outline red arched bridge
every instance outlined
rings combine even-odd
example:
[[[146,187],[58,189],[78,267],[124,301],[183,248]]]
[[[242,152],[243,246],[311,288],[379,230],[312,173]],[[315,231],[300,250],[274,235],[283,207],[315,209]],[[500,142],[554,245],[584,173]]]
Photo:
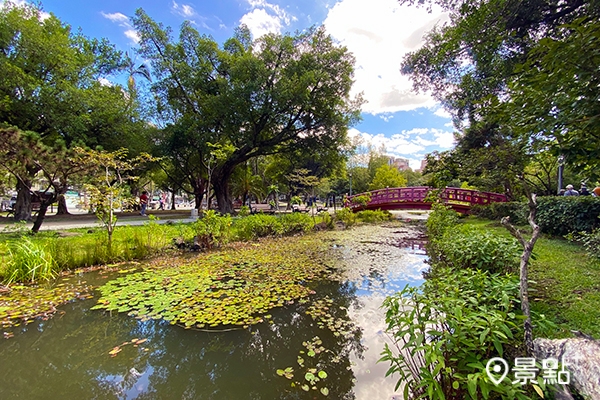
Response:
[[[398,188],[389,188],[376,190],[347,197],[346,200],[346,205],[354,211],[369,209],[373,210],[376,209],[388,210],[395,209],[420,209],[427,210],[431,208],[431,202],[424,202],[429,192],[436,189],[428,187],[400,187]],[[460,188],[447,187],[442,189],[439,195],[443,202],[451,207],[455,210],[462,213],[467,213],[473,204],[485,205],[494,202],[507,202],[507,197],[501,194]]]

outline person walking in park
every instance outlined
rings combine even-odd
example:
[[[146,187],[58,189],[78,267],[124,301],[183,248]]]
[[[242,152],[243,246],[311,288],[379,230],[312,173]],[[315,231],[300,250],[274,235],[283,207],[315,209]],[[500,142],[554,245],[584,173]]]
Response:
[[[146,216],[146,211],[148,203],[148,196],[146,191],[143,191],[140,197],[140,202],[141,210],[140,215],[145,216]]]
[[[564,196],[579,196],[579,192],[576,190],[574,190],[573,185],[567,185],[566,189],[567,189],[564,194]]]

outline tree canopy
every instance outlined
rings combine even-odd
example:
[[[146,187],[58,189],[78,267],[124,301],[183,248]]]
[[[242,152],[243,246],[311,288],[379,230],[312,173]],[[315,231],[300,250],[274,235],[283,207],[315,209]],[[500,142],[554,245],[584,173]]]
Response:
[[[291,152],[298,148],[303,150],[337,148],[344,143],[348,126],[355,122],[359,115],[360,99],[350,99],[354,60],[346,48],[336,45],[321,27],[296,35],[266,35],[253,41],[248,30],[243,27],[220,47],[211,37],[202,35],[187,22],[182,25],[178,40],[172,39],[171,30],[154,21],[140,9],[132,20],[140,36],[140,54],[151,62],[155,80],[151,88],[157,100],[157,111],[166,123],[183,127],[194,142],[200,158],[206,160],[210,153],[205,143],[220,144],[234,149],[227,157],[214,165],[211,180],[221,212],[232,212],[229,182],[235,167],[253,158],[266,155]]]
[[[597,178],[599,161],[597,145],[599,133],[597,97],[599,89],[597,78],[600,2],[577,0],[566,2],[557,0],[508,1],[504,0],[399,0],[404,4],[437,4],[449,12],[450,22],[428,32],[424,47],[405,57],[401,71],[410,75],[417,90],[428,91],[451,112],[457,129],[456,164],[469,164],[473,170],[489,171],[488,166],[500,166],[493,159],[499,160],[512,171],[506,171],[503,184],[496,178],[494,185],[500,183],[509,189],[507,179],[523,174],[530,158],[541,152],[549,152],[555,156],[562,154],[567,157],[567,164],[591,178]]]
[[[0,127],[9,128],[14,127],[25,132],[34,132],[30,139],[40,141],[39,145],[32,144],[31,148],[71,148],[75,145],[98,146],[111,150],[126,146],[135,153],[143,149],[147,142],[142,135],[147,126],[138,113],[137,104],[121,86],[108,83],[107,79],[126,67],[126,63],[121,54],[105,39],[100,40],[87,38],[80,32],[72,32],[71,27],[63,23],[53,14],[43,15],[39,5],[6,3],[0,9],[0,114]],[[28,154],[38,163],[29,162],[26,175],[17,176],[18,212],[14,214],[16,219],[30,219],[31,208],[28,203],[33,177],[40,171],[56,169],[52,166],[39,164],[42,159],[32,153]],[[44,163],[61,162],[56,157],[45,157]],[[2,134],[7,135],[14,130],[3,130]],[[66,182],[62,187],[67,188]]]
[[[392,166],[386,164],[379,167],[376,171],[373,180],[369,186],[369,190],[373,190],[386,188],[405,187],[407,182],[405,178],[398,169]]]

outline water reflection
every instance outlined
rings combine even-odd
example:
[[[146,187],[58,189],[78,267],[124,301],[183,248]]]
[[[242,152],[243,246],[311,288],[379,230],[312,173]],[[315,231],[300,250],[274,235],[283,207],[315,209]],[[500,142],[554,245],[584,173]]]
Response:
[[[425,239],[407,230],[400,230],[389,227],[372,232],[367,226],[354,231],[352,235],[337,245],[343,267],[341,279],[351,282],[356,289],[356,298],[349,310],[350,319],[362,328],[362,343],[364,350],[360,357],[351,355],[354,374],[357,381],[354,395],[356,399],[402,399],[401,392],[393,390],[397,379],[392,377],[384,378],[389,365],[384,363],[377,363],[386,342],[391,345],[391,341],[385,333],[385,311],[381,306],[385,297],[400,291],[407,285],[418,286],[424,281],[423,273],[426,269]],[[368,236],[368,240],[361,239]]]
[[[333,305],[328,311],[332,318],[346,321],[350,319],[361,328],[348,337],[318,327],[316,321],[306,313],[310,304],[295,304],[272,311],[272,323],[260,324],[249,329],[214,332],[187,330],[159,321],[142,322],[122,314],[112,314],[89,310],[96,300],[76,302],[62,307],[62,313],[47,321],[38,321],[26,326],[15,328],[15,338],[0,341],[0,399],[290,399],[325,398],[316,390],[305,392],[291,383],[304,383],[304,374],[310,368],[327,371],[327,378],[317,384],[318,388],[327,387],[331,399],[391,399],[395,379],[384,378],[387,365],[376,363],[385,341],[384,311],[380,307],[385,296],[401,289],[407,284],[414,285],[421,283],[425,256],[421,250],[401,248],[394,236],[385,231],[383,236],[390,236],[389,240],[373,239],[379,244],[367,243],[350,245],[342,241],[337,244],[343,250],[338,271],[343,271],[338,282],[318,282],[311,285],[317,293],[311,300],[330,299]],[[308,356],[306,343],[317,336],[322,340],[325,351],[312,357]],[[136,347],[132,344],[122,345],[122,351],[112,358],[108,353],[111,349],[135,338],[148,340]],[[277,369],[294,368],[294,378],[289,380],[276,374]],[[304,359],[304,368],[297,363],[299,355]]]
[[[187,330],[157,321],[141,322],[122,314],[110,315],[88,309],[96,303],[92,300],[67,305],[62,315],[50,320],[37,322],[21,328],[14,338],[0,343],[0,398],[49,399],[162,399],[167,398],[204,399],[309,399],[315,395],[290,386],[290,381],[275,374],[276,369],[291,366],[300,371],[297,359],[300,351],[305,349],[302,343],[318,335],[329,352],[315,361],[306,356],[306,368],[313,366],[326,371],[329,376],[319,385],[326,385],[332,398],[353,398],[353,373],[350,367],[350,353],[360,354],[360,333],[348,339],[334,336],[330,331],[318,328],[310,316],[305,313],[307,305],[295,305],[273,312],[273,324],[261,324],[251,329],[222,332],[207,332]],[[351,285],[323,284],[318,289],[319,296],[329,296],[335,303],[349,308],[354,289]],[[108,356],[109,349],[135,338],[145,338],[149,340],[137,347],[125,345],[115,358]],[[336,307],[330,311],[337,317],[348,319],[346,309]],[[306,371],[302,371],[294,380],[302,380]],[[333,355],[339,356],[339,362],[333,362]]]

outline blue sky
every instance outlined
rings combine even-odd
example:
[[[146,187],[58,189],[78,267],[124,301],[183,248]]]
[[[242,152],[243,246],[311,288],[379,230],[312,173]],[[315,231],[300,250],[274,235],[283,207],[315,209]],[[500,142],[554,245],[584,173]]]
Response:
[[[42,0],[44,11],[51,12],[75,29],[80,28],[87,37],[106,37],[122,51],[135,50],[137,36],[129,20],[137,8],[143,8],[150,17],[177,31],[184,20],[190,20],[200,32],[210,35],[220,43],[229,38],[237,26],[244,22],[256,37],[268,32],[291,33],[303,30],[313,25],[324,25],[329,33],[340,43],[346,46],[356,56],[355,93],[362,92],[366,102],[363,107],[363,121],[350,129],[350,136],[362,138],[363,144],[370,143],[376,148],[385,147],[387,154],[409,159],[412,169],[419,168],[421,159],[430,151],[450,149],[453,143],[453,131],[449,117],[428,95],[414,93],[409,78],[400,74],[399,69],[402,57],[406,52],[418,49],[422,42],[423,33],[446,20],[446,16],[435,9],[430,13],[423,8],[399,6],[396,0],[148,0],[99,0]]]

